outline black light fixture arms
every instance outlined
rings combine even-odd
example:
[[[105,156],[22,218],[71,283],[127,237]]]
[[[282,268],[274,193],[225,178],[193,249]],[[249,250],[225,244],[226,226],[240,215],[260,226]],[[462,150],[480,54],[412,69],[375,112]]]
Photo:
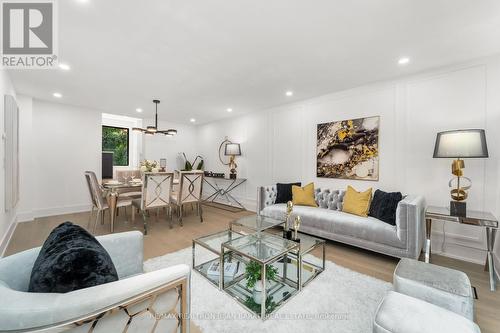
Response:
[[[159,130],[158,127],[158,105],[160,102],[160,100],[154,98],[153,103],[155,103],[155,125],[153,126],[148,126],[144,129],[145,128],[139,128],[135,127],[131,130],[136,131],[151,135],[158,134],[163,134],[169,136],[173,136],[177,134],[177,130],[173,129],[163,130]]]

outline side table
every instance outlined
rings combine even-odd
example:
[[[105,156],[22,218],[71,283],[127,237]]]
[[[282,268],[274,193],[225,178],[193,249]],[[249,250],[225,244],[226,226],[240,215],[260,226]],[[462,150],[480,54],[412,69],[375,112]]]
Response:
[[[498,228],[498,221],[491,213],[479,211],[468,210],[465,216],[454,216],[450,214],[450,208],[433,206],[428,206],[425,214],[426,224],[426,233],[425,256],[425,262],[430,263],[431,247],[431,236],[432,220],[439,220],[464,224],[481,227],[485,228],[486,232],[487,248],[487,256],[485,265],[485,269],[489,269],[490,285],[490,290],[493,291],[496,289],[496,278],[492,253],[494,245],[496,232]]]

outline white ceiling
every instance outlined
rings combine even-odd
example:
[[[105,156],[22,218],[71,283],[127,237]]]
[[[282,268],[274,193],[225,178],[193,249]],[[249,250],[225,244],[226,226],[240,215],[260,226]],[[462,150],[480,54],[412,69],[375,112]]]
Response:
[[[59,53],[61,61],[71,65],[71,71],[51,70],[22,70],[10,71],[17,92],[41,99],[55,100],[51,94],[57,90],[64,95],[58,102],[98,109],[110,113],[139,116],[135,110],[138,106],[144,109],[142,117],[151,117],[153,113],[153,98],[160,98],[159,119],[188,123],[190,118],[196,118],[198,124],[234,115],[278,105],[360,85],[369,82],[391,78],[473,58],[500,52],[500,0],[209,0],[149,0],[145,1],[129,0],[59,0]],[[411,63],[404,67],[397,66],[397,59],[402,56],[411,57]],[[285,97],[285,90],[294,90],[294,97]],[[229,106],[235,110],[230,114],[225,111]]]

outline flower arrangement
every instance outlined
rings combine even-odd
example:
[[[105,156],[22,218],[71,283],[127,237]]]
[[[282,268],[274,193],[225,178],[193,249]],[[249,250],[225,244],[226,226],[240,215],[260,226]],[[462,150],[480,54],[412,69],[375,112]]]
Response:
[[[159,172],[158,162],[154,160],[144,160],[140,162],[140,168],[141,172]]]

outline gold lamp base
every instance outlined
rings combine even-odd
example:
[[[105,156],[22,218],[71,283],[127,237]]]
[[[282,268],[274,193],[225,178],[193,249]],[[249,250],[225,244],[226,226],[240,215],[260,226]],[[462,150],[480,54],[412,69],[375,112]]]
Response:
[[[230,170],[230,179],[236,179],[237,177],[236,171],[237,165],[235,162],[235,156],[233,155],[231,155],[230,158],[229,166]]]
[[[472,184],[470,179],[463,176],[463,169],[465,168],[465,164],[463,160],[457,159],[452,162],[452,173],[455,177],[449,181],[449,187],[452,188],[450,192],[452,200],[450,203],[450,214],[456,216],[466,216],[466,205],[465,201],[468,196],[467,190],[470,189]],[[464,179],[469,185],[463,186]],[[456,186],[453,184],[456,180]]]

